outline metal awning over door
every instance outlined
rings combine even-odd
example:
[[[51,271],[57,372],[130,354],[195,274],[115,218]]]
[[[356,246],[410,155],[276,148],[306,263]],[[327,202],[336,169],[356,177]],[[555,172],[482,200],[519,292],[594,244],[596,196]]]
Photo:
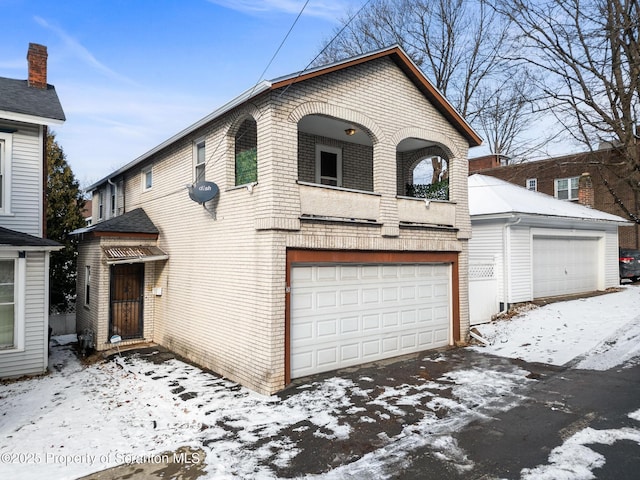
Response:
[[[132,263],[143,263],[155,261],[165,260],[169,258],[167,254],[159,248],[155,246],[111,246],[107,247],[103,247],[103,252],[106,259],[106,263],[110,265]]]

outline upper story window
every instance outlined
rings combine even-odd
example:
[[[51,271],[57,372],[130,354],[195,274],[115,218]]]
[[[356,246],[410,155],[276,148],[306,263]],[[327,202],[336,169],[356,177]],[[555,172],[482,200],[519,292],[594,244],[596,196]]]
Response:
[[[316,145],[316,183],[321,184],[342,187],[342,149],[323,145]]]
[[[205,140],[199,140],[194,143],[194,183],[205,181],[205,169],[206,165],[205,148]]]
[[[562,200],[578,200],[579,181],[579,177],[571,177],[569,178],[555,179],[554,185],[555,197]]]
[[[98,219],[100,220],[104,219],[104,209],[105,193],[103,190],[99,190],[98,197]]]
[[[117,206],[116,208],[117,200],[116,196],[117,194],[117,189],[116,185],[109,185],[110,189],[110,216],[114,218],[117,214]]]
[[[531,178],[526,180],[526,188],[529,190],[533,191],[537,191],[537,179],[535,178]]]
[[[88,264],[85,267],[85,274],[84,285],[85,295],[84,302],[85,306],[89,306],[90,304],[90,290],[91,272],[91,268]]]
[[[235,137],[235,185],[242,185],[257,182],[257,123],[251,118],[245,120],[240,127]]]
[[[12,135],[8,133],[0,132],[0,213],[10,213],[11,184],[11,169],[12,147]]]
[[[150,166],[142,170],[142,190],[145,191],[152,189],[153,185],[153,170],[151,166]]]

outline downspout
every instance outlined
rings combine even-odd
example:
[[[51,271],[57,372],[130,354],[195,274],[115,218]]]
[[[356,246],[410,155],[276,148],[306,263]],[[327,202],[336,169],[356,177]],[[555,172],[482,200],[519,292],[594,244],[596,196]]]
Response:
[[[503,295],[503,306],[499,314],[503,314],[507,312],[509,308],[509,303],[508,301],[510,297],[511,284],[509,280],[510,264],[510,228],[520,223],[522,219],[521,217],[514,218],[510,219],[505,223],[503,231],[503,287],[502,291]]]

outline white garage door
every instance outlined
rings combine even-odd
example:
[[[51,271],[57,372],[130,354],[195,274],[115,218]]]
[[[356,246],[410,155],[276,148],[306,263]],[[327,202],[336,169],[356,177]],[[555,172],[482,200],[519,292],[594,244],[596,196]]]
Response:
[[[587,292],[597,290],[599,265],[598,258],[598,240],[594,238],[574,237],[533,237],[533,297],[537,298]]]
[[[450,266],[438,264],[370,264],[361,265],[345,264],[294,266],[291,271],[291,378],[299,377],[428,349],[445,346],[450,343]]]

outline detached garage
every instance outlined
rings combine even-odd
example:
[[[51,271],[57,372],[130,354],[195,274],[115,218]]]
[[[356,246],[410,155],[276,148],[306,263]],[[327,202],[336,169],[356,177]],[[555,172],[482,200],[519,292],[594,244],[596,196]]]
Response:
[[[290,251],[288,255],[288,358],[290,379],[450,345],[459,337],[458,278],[457,253]]]
[[[514,304],[540,298],[584,293],[605,289],[619,284],[618,261],[618,226],[628,224],[623,218],[568,201],[559,200],[553,197],[523,188],[496,178],[476,174],[469,177],[469,199],[472,227],[472,238],[469,243],[471,273],[477,265],[491,265],[492,279],[496,294],[492,297],[480,289],[481,284],[486,288],[486,279],[477,279],[470,275],[470,310],[473,324],[491,320],[491,315]],[[483,312],[482,318],[474,317],[473,311]]]

